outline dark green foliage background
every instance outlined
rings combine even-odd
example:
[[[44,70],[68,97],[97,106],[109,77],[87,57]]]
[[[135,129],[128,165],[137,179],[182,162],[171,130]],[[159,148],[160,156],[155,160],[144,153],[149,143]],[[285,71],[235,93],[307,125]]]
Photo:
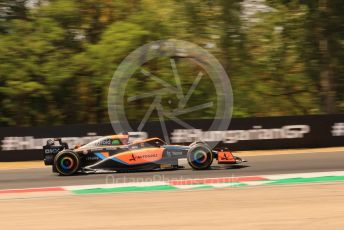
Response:
[[[107,92],[113,73],[124,58],[132,51],[148,42],[163,39],[179,39],[193,42],[204,48],[217,57],[228,73],[233,87],[234,103],[233,113],[235,117],[270,116],[339,113],[344,111],[344,49],[344,2],[339,0],[305,0],[301,1],[267,0],[264,4],[267,10],[254,11],[254,6],[244,6],[249,1],[218,0],[82,0],[0,0],[0,126],[30,126],[35,125],[108,122],[107,107]],[[128,96],[141,92],[145,92],[160,87],[151,82],[139,82],[140,75],[135,82],[126,88]],[[138,104],[127,105],[126,111],[130,119],[141,119],[150,102],[146,100]],[[204,82],[196,91],[190,107],[208,101],[212,98],[211,90],[206,91],[208,82]],[[185,92],[197,75],[197,71],[181,62],[178,67],[183,71],[184,83]],[[161,64],[159,70],[153,65],[149,66],[155,74],[165,79],[169,79],[173,75],[169,66]],[[208,110],[189,114],[186,118],[209,118],[214,114]],[[251,12],[255,13],[249,17],[244,16]],[[165,106],[173,106],[173,102]]]

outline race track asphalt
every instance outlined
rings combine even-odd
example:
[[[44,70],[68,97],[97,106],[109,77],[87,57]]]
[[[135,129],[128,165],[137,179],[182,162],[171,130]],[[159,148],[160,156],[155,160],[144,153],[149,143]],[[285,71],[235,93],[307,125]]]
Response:
[[[31,169],[0,170],[0,189],[17,189],[24,188],[47,187],[74,185],[103,184],[108,183],[138,182],[145,181],[198,178],[207,178],[239,176],[262,175],[310,172],[335,171],[344,171],[344,152],[337,152],[315,153],[311,153],[278,155],[252,156],[245,157],[248,162],[242,167],[238,167],[234,168],[230,167],[214,165],[211,170],[197,171],[193,170],[185,163],[185,169],[170,171],[139,172],[131,173],[117,173],[97,174],[79,175],[67,177],[60,176],[52,173],[50,167]]]

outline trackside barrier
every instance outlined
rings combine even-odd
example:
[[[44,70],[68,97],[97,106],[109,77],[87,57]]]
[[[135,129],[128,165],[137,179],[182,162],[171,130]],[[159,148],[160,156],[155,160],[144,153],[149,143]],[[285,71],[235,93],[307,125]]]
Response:
[[[218,147],[227,147],[233,151],[244,150],[284,149],[291,148],[316,148],[323,147],[344,146],[344,114],[332,115],[297,116],[275,117],[249,118],[239,118],[233,119],[228,130],[221,131],[213,130],[208,130],[214,120],[189,120],[188,123],[196,129],[187,129],[171,121],[165,122],[170,143],[177,144],[188,144],[196,140],[203,140],[209,142],[219,142]],[[0,161],[15,161],[38,160],[42,160],[42,147],[48,138],[57,137],[62,137],[70,146],[87,143],[101,136],[113,134],[113,130],[111,124],[96,124],[86,125],[69,125],[50,127],[8,127],[0,128]],[[165,139],[159,121],[147,122],[142,131],[136,133],[137,138],[158,137]],[[132,122],[132,127],[137,127],[139,123]]]

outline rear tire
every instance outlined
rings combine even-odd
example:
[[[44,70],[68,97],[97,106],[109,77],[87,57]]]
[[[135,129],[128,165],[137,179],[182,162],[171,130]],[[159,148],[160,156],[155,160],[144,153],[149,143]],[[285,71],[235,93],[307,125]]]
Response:
[[[65,176],[69,176],[74,174],[79,170],[80,166],[80,159],[79,155],[72,151],[68,150],[67,151],[63,151],[57,154],[54,160],[54,165],[57,172],[61,175]]]
[[[187,159],[189,164],[193,169],[198,170],[203,170],[208,169],[211,165],[213,161],[214,155],[213,157],[213,153],[207,145],[203,143],[199,143],[192,145],[187,154]]]

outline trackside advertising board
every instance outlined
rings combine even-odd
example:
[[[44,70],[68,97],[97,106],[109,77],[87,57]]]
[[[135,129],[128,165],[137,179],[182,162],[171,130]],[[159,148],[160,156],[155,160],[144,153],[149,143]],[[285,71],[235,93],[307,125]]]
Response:
[[[134,122],[130,123],[134,131],[129,133],[139,139],[153,137],[159,137],[166,140],[172,144],[188,144],[194,141],[201,140],[208,142],[217,143],[217,147],[226,147],[233,151],[244,150],[282,149],[289,148],[310,148],[340,146],[344,146],[344,114],[337,115],[296,116],[280,117],[248,118],[242,118],[232,119],[229,128],[220,131],[216,130],[208,130],[214,120],[189,120],[188,123],[192,128],[186,128],[172,121],[165,121],[165,133],[164,129],[159,121],[147,122],[140,132],[134,130],[140,125]],[[91,125],[70,125],[50,127],[10,127],[0,128],[0,161],[11,161],[42,160],[42,146],[45,145],[47,139],[55,137],[60,137],[72,147],[78,144],[85,144],[101,136],[114,134],[111,124],[95,124]]]

